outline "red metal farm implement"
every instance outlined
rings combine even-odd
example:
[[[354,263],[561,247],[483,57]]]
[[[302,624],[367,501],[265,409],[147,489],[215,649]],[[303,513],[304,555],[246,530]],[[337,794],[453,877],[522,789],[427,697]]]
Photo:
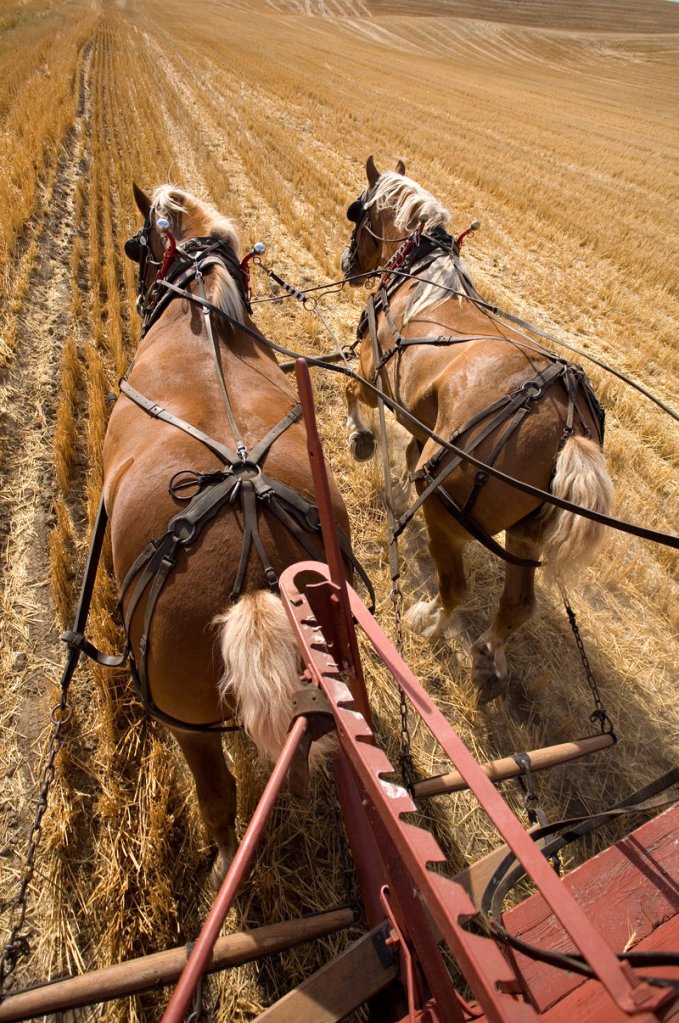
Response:
[[[307,561],[290,568],[281,579],[281,591],[307,667],[298,710],[283,753],[164,1016],[165,1023],[180,1023],[205,966],[221,923],[237,889],[264,818],[287,772],[293,785],[302,790],[310,741],[334,725],[340,745],[336,768],[339,797],[370,931],[344,954],[260,1016],[260,1021],[337,1020],[385,989],[372,1013],[383,1021],[548,1020],[667,1020],[679,1016],[679,992],[645,977],[658,967],[634,968],[611,950],[629,937],[625,929],[633,919],[637,942],[635,952],[672,947],[679,936],[679,844],[676,837],[678,806],[604,854],[567,882],[561,881],[541,849],[510,810],[488,776],[493,771],[478,764],[345,580],[333,532],[328,492],[306,365],[298,366],[298,382],[309,433],[309,450],[324,529],[328,566]],[[491,861],[452,879],[438,870],[445,858],[432,835],[404,818],[418,809],[406,789],[389,780],[395,769],[375,744],[355,629],[361,630],[492,821],[506,845]],[[508,915],[523,937],[523,952],[516,953],[507,939],[505,949],[492,930],[506,936],[501,920],[494,921],[475,897],[485,880],[504,877],[502,860],[520,863],[537,888],[537,895]],[[444,949],[448,950],[473,996],[467,1001],[454,980]],[[664,981],[679,978],[677,957],[662,968]],[[527,940],[541,942],[534,960]],[[640,933],[639,917],[645,917],[644,934]],[[566,961],[562,948],[575,949]],[[604,921],[604,934],[594,923]],[[581,971],[563,973],[564,966]],[[584,894],[582,905],[573,893]]]
[[[521,766],[510,760],[480,766],[344,578],[341,555],[335,539],[307,366],[298,362],[298,376],[328,563],[302,562],[285,571],[279,586],[306,665],[295,716],[285,746],[163,1017],[164,1023],[181,1023],[189,1011],[196,986],[204,973],[307,938],[299,920],[254,931],[247,956],[224,958],[220,928],[244,875],[268,813],[286,779],[297,793],[305,791],[308,749],[314,739],[334,728],[339,744],[335,770],[339,799],[369,929],[362,938],[259,1016],[261,1023],[331,1023],[367,1002],[372,1019],[393,1023],[464,1023],[474,1020],[497,1023],[659,1021],[679,1019],[679,955],[668,950],[679,948],[679,803],[562,880],[548,858],[560,845],[563,830],[553,826],[527,832],[495,787],[494,780],[521,772]],[[455,776],[415,783],[412,794],[393,779],[396,770],[376,744],[359,653],[357,628],[388,669],[412,713],[418,714],[455,768]],[[418,810],[413,798],[464,786],[469,788],[505,843],[495,853],[454,877],[445,871],[445,858],[433,835],[407,818]],[[530,755],[534,766],[545,766],[611,743],[610,735]],[[46,988],[40,1013],[86,1002],[84,989],[68,997],[67,981]],[[0,1021],[37,1015],[34,991],[10,997],[0,1005]],[[510,912],[502,913],[503,895],[525,872],[537,892]],[[635,808],[657,807],[657,792],[679,781],[677,772],[636,794]],[[169,982],[178,973],[176,952],[171,969],[154,973],[150,959],[136,989]],[[347,925],[353,918],[349,909],[318,922],[318,934]],[[567,835],[587,833],[591,819],[567,822]],[[115,991],[98,997],[117,997],[126,986],[122,980]],[[93,974],[89,1001],[97,1000]],[[593,823],[628,809],[621,806]],[[268,946],[264,931],[275,931]]]

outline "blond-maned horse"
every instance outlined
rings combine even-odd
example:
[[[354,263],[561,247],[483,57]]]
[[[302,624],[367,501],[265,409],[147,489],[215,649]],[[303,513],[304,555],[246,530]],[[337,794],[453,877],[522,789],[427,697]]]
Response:
[[[145,225],[126,244],[126,254],[139,263],[139,306],[145,320],[142,339],[111,415],[104,447],[104,496],[111,527],[114,566],[138,690],[148,710],[169,725],[194,776],[201,813],[218,850],[213,875],[219,881],[235,853],[236,784],[225,761],[218,723],[236,718],[266,758],[276,759],[290,724],[292,695],[299,685],[298,652],[291,628],[276,591],[277,576],[291,563],[322,553],[304,427],[293,387],[271,351],[258,342],[238,257],[238,241],[233,223],[200,199],[172,186],[158,187],[150,198],[135,186],[135,199]],[[345,504],[331,479],[335,520],[347,536],[349,525]]]
[[[413,436],[407,450],[408,468],[420,494],[429,493],[422,505],[430,551],[438,576],[438,596],[416,602],[405,617],[411,627],[429,637],[444,635],[467,591],[462,553],[473,534],[497,551],[493,536],[506,530],[506,573],[499,608],[491,625],[472,645],[472,673],[482,703],[507,690],[506,640],[534,611],[534,570],[540,561],[549,577],[563,585],[577,577],[593,556],[605,528],[591,520],[559,509],[484,472],[452,454],[429,436],[428,430],[509,476],[597,512],[608,514],[614,493],[602,453],[603,415],[582,370],[499,320],[477,294],[459,258],[459,247],[444,229],[451,216],[436,198],[407,176],[401,161],[394,172],[379,173],[371,156],[366,163],[367,187],[347,212],[355,227],[341,263],[345,277],[362,284],[360,275],[384,267],[387,271],[361,323],[360,374],[420,420],[424,430],[397,412],[396,417]],[[353,379],[347,386],[349,440],[357,460],[372,457],[376,439],[361,417],[361,404],[376,407],[375,392]]]

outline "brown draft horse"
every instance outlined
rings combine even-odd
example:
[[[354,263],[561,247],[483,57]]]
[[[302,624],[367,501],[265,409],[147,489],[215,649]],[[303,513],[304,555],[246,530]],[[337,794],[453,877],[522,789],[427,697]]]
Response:
[[[136,682],[147,708],[170,726],[192,772],[202,815],[218,850],[212,877],[221,880],[235,851],[236,784],[227,767],[216,723],[236,717],[264,756],[275,760],[290,725],[292,693],[299,685],[298,649],[276,589],[276,577],[291,563],[310,557],[313,520],[313,486],[296,393],[271,351],[257,341],[238,259],[238,242],[233,223],[198,198],[171,186],[157,188],[150,199],[135,186],[135,201],[146,223],[126,245],[127,255],[139,262],[140,307],[145,319],[143,337],[112,413],[104,445],[105,503],[111,525],[113,556]],[[331,481],[335,520],[348,535],[347,511],[335,484]],[[176,245],[170,267],[162,263],[170,245]],[[157,281],[162,276],[179,288],[180,294]],[[228,320],[204,303],[226,312]],[[191,730],[212,723],[213,730]]]
[[[359,374],[374,384],[379,379],[384,392],[415,416],[425,427],[510,476],[591,509],[608,513],[614,492],[602,455],[603,415],[581,369],[555,357],[548,349],[497,320],[475,291],[459,259],[458,244],[443,230],[451,215],[429,192],[407,177],[401,161],[394,172],[379,173],[371,156],[366,165],[368,185],[346,214],[354,226],[349,246],[341,260],[345,278],[397,264],[412,277],[393,274],[376,294],[373,333],[362,320]],[[429,550],[438,574],[438,597],[415,603],[405,616],[409,626],[429,637],[443,635],[466,592],[462,553],[473,533],[492,547],[492,537],[505,529],[507,563],[504,588],[496,618],[473,645],[473,677],[483,703],[505,691],[507,679],[505,644],[511,633],[531,616],[534,606],[534,573],[539,558],[550,578],[562,584],[576,576],[591,558],[601,538],[603,527],[584,517],[565,512],[490,476],[487,480],[465,461],[458,463],[425,432],[397,413],[396,418],[413,436],[407,451],[408,469],[420,495],[439,474],[446,478],[423,503]],[[374,392],[353,379],[347,386],[349,440],[357,460],[373,456],[375,437],[361,418],[359,403],[376,407]]]

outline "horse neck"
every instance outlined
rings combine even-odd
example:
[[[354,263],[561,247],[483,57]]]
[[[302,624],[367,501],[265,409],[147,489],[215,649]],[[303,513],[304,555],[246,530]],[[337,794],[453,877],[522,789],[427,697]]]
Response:
[[[225,308],[226,317],[212,312],[212,333],[218,344],[221,362],[229,374],[243,383],[246,388],[255,372],[259,387],[267,380],[272,390],[283,391],[294,397],[286,376],[282,371],[272,350],[248,332],[257,329],[241,300],[231,312]],[[205,288],[208,301],[220,308],[219,298],[223,293],[224,280],[219,278],[223,271],[214,267],[215,273],[211,271],[205,276]],[[206,344],[205,351],[213,358],[210,345]]]
[[[402,242],[405,232],[397,230],[393,222],[393,217],[389,216],[389,218],[381,218],[379,226],[375,230],[375,234],[382,238],[380,253],[380,262],[383,266],[387,260],[392,257]]]
[[[227,269],[219,263],[207,267],[203,279],[203,286],[207,300],[225,313],[225,320],[236,320],[242,324],[246,322],[247,313],[240,289]],[[201,294],[200,286],[196,293]]]

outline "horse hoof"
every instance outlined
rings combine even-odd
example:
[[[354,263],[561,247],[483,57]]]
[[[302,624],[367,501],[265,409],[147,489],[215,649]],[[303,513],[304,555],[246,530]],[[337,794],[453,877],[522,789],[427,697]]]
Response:
[[[438,600],[419,600],[408,609],[404,616],[404,622],[410,630],[418,633],[429,640],[443,635],[450,616],[445,613]]]
[[[210,873],[210,883],[213,889],[219,890],[233,859],[232,855],[228,856],[220,852],[218,852],[214,860]]]
[[[401,515],[407,511],[410,503],[410,497],[412,486],[408,480],[399,479],[397,480],[392,480],[392,502],[395,515]]]
[[[477,701],[479,707],[483,706],[495,700],[506,692],[506,684],[507,680],[496,676],[486,679],[479,685]]]
[[[479,707],[489,703],[505,693],[508,685],[508,675],[502,650],[499,650],[482,637],[473,645],[472,678],[478,690],[477,700]]]
[[[235,839],[224,847],[218,847],[212,866],[210,874],[210,883],[215,890],[219,889],[230,867],[237,850],[238,845]]]
[[[376,441],[374,435],[368,431],[361,431],[353,436],[351,440],[351,447],[354,458],[358,461],[366,461],[371,459],[375,451],[376,445]]]

